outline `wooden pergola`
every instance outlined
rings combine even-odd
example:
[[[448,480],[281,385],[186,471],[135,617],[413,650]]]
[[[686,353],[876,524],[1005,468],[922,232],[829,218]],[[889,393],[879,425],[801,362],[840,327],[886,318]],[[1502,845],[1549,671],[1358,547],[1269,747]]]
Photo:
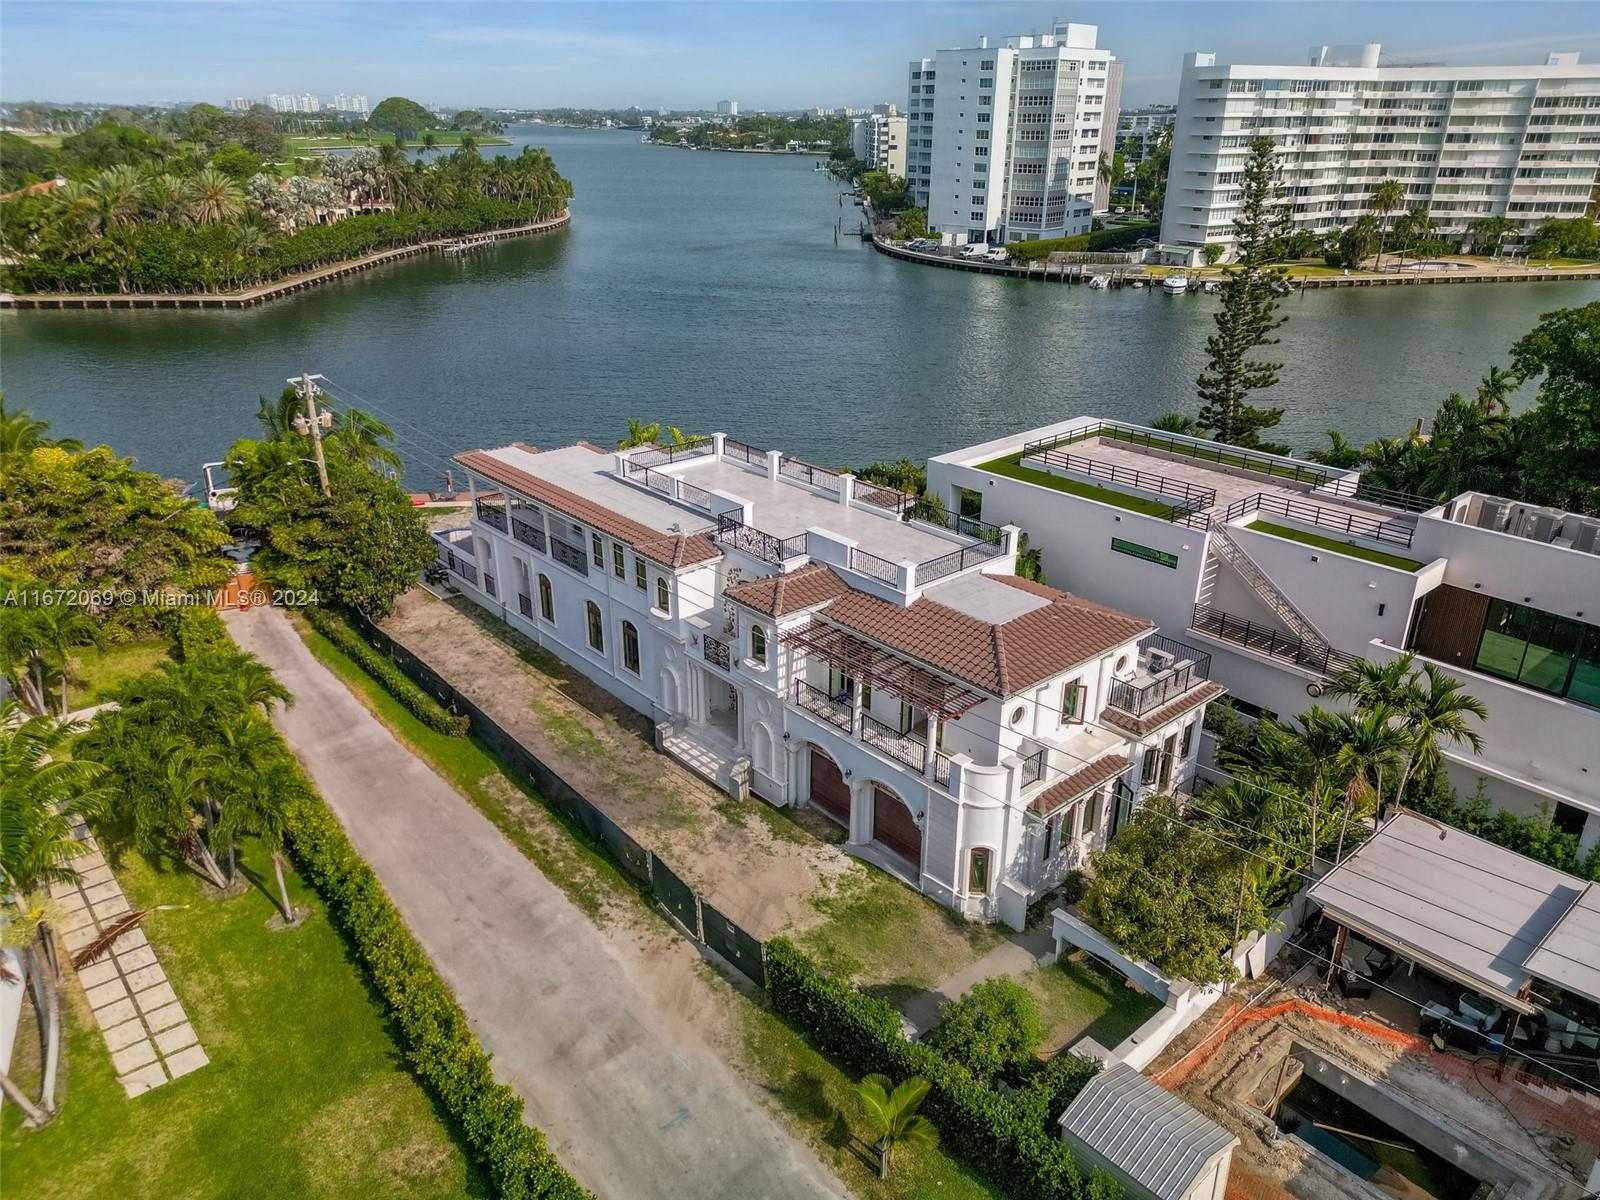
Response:
[[[815,657],[847,675],[906,701],[941,719],[954,719],[983,703],[986,698],[982,693],[910,661],[839,627],[816,619],[780,634],[780,642],[796,648],[809,657]]]

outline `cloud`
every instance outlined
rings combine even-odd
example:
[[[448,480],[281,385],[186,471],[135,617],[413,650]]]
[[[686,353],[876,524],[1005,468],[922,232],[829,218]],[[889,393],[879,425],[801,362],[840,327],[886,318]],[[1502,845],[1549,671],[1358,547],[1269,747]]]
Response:
[[[529,46],[547,47],[582,54],[657,55],[674,48],[657,39],[648,39],[630,35],[515,27],[467,26],[434,31],[428,35],[432,42],[470,47]]]

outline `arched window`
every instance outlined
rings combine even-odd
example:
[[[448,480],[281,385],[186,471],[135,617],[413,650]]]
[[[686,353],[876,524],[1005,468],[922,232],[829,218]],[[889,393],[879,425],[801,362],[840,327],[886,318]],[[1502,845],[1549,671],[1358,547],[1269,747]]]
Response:
[[[656,582],[656,609],[664,613],[670,613],[670,594],[668,580],[663,576],[658,576]]]
[[[604,653],[604,632],[602,614],[597,604],[592,601],[586,601],[588,643],[597,652]]]
[[[623,621],[621,626],[622,638],[622,659],[624,668],[635,674],[640,674],[640,649],[638,631],[632,622]]]
[[[752,624],[750,628],[750,656],[752,660],[763,665],[767,664],[767,638],[765,628],[758,624]]]
[[[552,586],[549,578],[541,573],[538,578],[539,599],[541,616],[547,621],[554,624],[556,620]]]
[[[968,893],[972,895],[987,895],[989,890],[992,858],[992,851],[988,848],[972,848],[969,853]]]

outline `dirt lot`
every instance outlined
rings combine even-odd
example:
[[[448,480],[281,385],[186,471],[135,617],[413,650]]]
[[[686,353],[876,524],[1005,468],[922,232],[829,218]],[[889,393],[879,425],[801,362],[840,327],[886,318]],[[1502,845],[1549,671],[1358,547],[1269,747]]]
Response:
[[[1274,1127],[1259,1109],[1271,1099],[1284,1058],[1296,1043],[1316,1051],[1426,1111],[1441,1124],[1462,1130],[1462,1140],[1481,1148],[1528,1177],[1531,1184],[1505,1194],[1508,1198],[1575,1197],[1600,1145],[1600,1100],[1516,1080],[1512,1071],[1496,1082],[1493,1061],[1476,1065],[1452,1055],[1433,1054],[1412,1032],[1393,1029],[1357,1013],[1351,1014],[1309,974],[1282,981],[1263,979],[1243,982],[1178,1039],[1149,1068],[1150,1075],[1241,1137],[1228,1194],[1234,1200],[1270,1200],[1287,1195],[1307,1200],[1342,1200],[1350,1195],[1349,1179],[1291,1137],[1273,1138]]]

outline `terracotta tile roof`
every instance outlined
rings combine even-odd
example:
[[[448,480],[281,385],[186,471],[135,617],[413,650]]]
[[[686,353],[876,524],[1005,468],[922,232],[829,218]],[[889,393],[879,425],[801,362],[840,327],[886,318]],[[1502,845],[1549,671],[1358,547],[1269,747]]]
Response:
[[[1109,707],[1103,710],[1099,718],[1100,722],[1139,736],[1144,735],[1164,725],[1191,710],[1225,693],[1226,688],[1217,682],[1206,682],[1165,705],[1140,717]]]
[[[596,529],[630,546],[644,557],[671,568],[679,568],[717,559],[722,553],[707,532],[674,534],[655,529],[614,512],[576,493],[522,471],[482,451],[471,451],[455,455],[455,460],[466,468]]]
[[[835,600],[850,590],[847,583],[827,565],[810,564],[791,572],[742,581],[724,589],[724,595],[746,607],[768,616],[782,617]]]
[[[1128,758],[1118,753],[1097,759],[1061,778],[1056,783],[1040,792],[1029,804],[1029,810],[1041,817],[1047,817],[1096,787],[1116,777],[1132,765]]]
[[[999,624],[991,624],[924,597],[905,608],[855,590],[829,604],[820,614],[827,620],[853,630],[1003,698],[1150,632],[1154,623],[1054,590],[1031,584],[1023,589],[1051,598],[1051,603]]]

